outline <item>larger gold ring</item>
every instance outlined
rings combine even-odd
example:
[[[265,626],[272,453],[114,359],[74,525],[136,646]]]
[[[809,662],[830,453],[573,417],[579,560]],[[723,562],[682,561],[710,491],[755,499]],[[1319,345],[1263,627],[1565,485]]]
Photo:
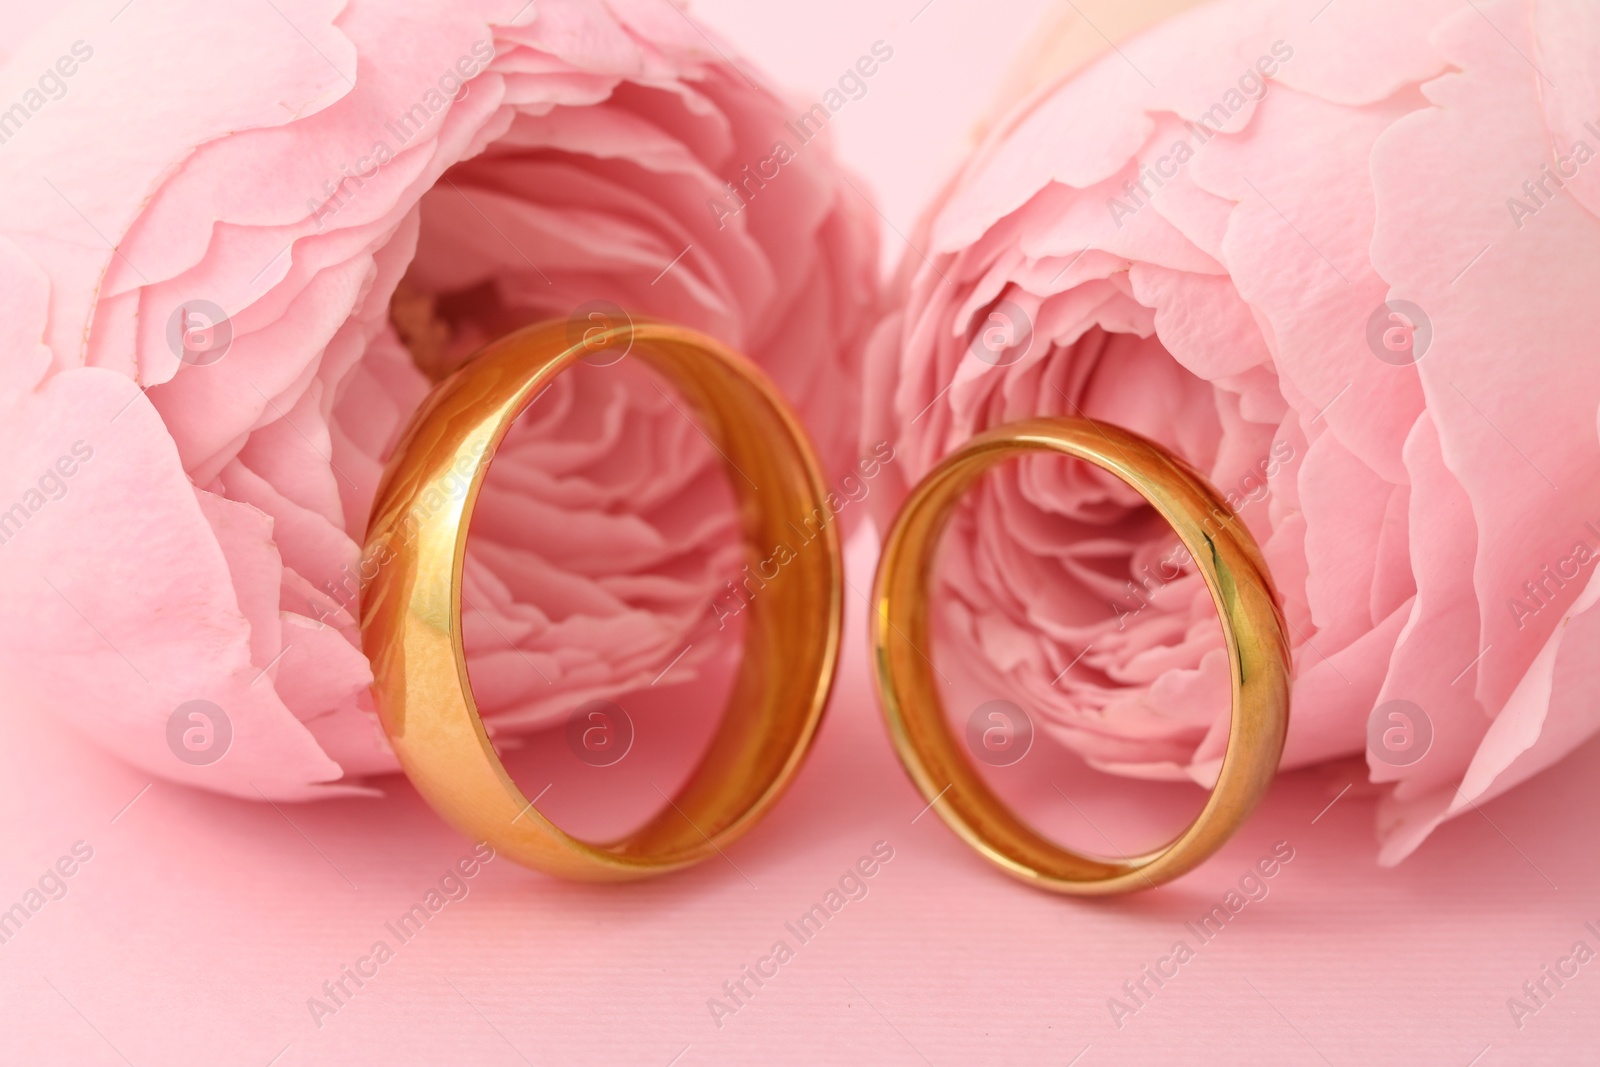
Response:
[[[642,321],[570,338],[564,323],[530,327],[497,340],[439,386],[417,412],[390,460],[374,504],[366,552],[378,565],[363,599],[361,625],[380,719],[404,770],[425,798],[453,825],[522,864],[561,876],[598,881],[636,879],[685,867],[716,854],[761,819],[795,775],[819,725],[836,667],[841,630],[842,555],[818,466],[804,431],[769,380],[754,365],[707,337],[682,327]],[[748,552],[759,559],[807,534],[745,608],[744,657],[716,735],[683,788],[647,823],[618,840],[594,844],[569,836],[540,814],[511,778],[487,736],[470,688],[461,634],[462,577],[470,519],[491,458],[513,422],[555,376],[579,360],[609,350],[631,354],[665,377],[699,414],[702,431],[725,459]]]
[[[912,491],[886,539],[876,579],[873,599],[872,644],[879,697],[894,745],[915,784],[943,820],[967,843],[1011,875],[1047,890],[1076,895],[1110,895],[1153,886],[1182,875],[1216,851],[1246,819],[1268,788],[1280,758],[1288,723],[1290,659],[1282,618],[1265,563],[1251,535],[1202,476],[1155,443],[1120,428],[1083,419],[1049,418],[1015,423],[978,435],[935,467]],[[1114,860],[1086,856],[1064,849],[1035,830],[1004,804],[960,752],[935,685],[929,650],[929,588],[934,550],[954,506],[981,475],[1002,461],[1030,452],[1054,452],[1088,461],[1133,486],[1174,528],[1205,581],[1221,617],[1232,678],[1231,732],[1217,783],[1196,820],[1170,844],[1146,854]]]

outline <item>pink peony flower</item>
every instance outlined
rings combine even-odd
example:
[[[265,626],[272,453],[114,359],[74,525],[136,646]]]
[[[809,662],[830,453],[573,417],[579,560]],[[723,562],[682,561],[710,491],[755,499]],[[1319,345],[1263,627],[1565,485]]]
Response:
[[[372,711],[358,629],[365,519],[387,452],[428,387],[487,337],[536,319],[630,310],[707,330],[764,365],[797,406],[835,471],[853,460],[859,355],[873,318],[876,256],[868,207],[840,179],[826,142],[796,138],[789,106],[685,15],[663,0],[502,0],[397,6],[365,0],[305,0],[241,7],[181,1],[168,5],[70,6],[13,38],[0,81],[0,403],[0,678],[13,708],[51,707],[101,744],[151,773],[247,797],[307,798],[397,768]],[[715,657],[716,641],[676,657],[714,617],[713,602],[739,551],[721,463],[674,400],[628,364],[568,374],[509,438],[478,507],[466,585],[466,637],[475,688],[490,722],[523,729],[547,724],[584,699],[698,678]],[[760,165],[786,144],[781,172]]]
[[[1152,436],[1209,473],[1263,545],[1287,612],[1296,670],[1286,768],[1366,753],[1372,781],[1392,784],[1379,812],[1383,862],[1399,862],[1440,822],[1512,787],[1559,759],[1600,727],[1600,579],[1600,442],[1597,438],[1600,247],[1600,98],[1592,76],[1600,45],[1600,14],[1580,3],[1339,0],[1318,12],[1277,0],[1227,0],[1176,17],[1040,94],[998,126],[930,215],[907,262],[903,300],[870,347],[865,436],[895,443],[900,490],[977,430],[1028,415],[1085,413]],[[984,486],[947,536],[939,641],[981,686],[1020,694],[1051,735],[1101,768],[1132,776],[1213,782],[1225,745],[1228,674],[1212,604],[1166,526],[1121,483],[1043,459],[1007,467]]]

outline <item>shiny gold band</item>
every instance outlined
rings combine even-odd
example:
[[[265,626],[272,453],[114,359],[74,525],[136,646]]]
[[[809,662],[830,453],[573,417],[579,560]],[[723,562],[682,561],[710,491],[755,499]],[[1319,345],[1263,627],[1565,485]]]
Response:
[[[841,630],[842,556],[815,458],[803,430],[771,383],[749,362],[700,333],[666,324],[639,322],[588,333],[574,344],[562,323],[526,328],[494,342],[437,387],[412,420],[385,472],[372,512],[366,557],[379,563],[362,604],[363,643],[374,669],[374,695],[384,727],[409,778],[447,821],[520,863],[558,875],[585,880],[634,880],[706,860],[753,826],[774,803],[797,771],[820,721],[836,665]],[[461,635],[461,586],[468,527],[487,467],[510,425],[556,375],[585,357],[619,350],[639,359],[678,389],[698,413],[703,431],[725,459],[748,551],[763,557],[801,525],[820,530],[744,608],[744,658],[717,733],[686,785],[646,824],[616,841],[592,844],[569,836],[541,815],[512,781],[485,733],[469,684]]]
[[[1069,895],[1108,895],[1154,886],[1187,872],[1219,848],[1244,821],[1268,788],[1281,754],[1289,717],[1290,657],[1267,568],[1250,534],[1204,478],[1158,445],[1129,432],[1085,419],[1051,418],[1014,423],[981,434],[941,462],[913,489],[885,542],[874,589],[871,639],[879,697],[894,744],[914,783],[948,825],[969,844],[1008,873],[1030,884]],[[1029,452],[1054,452],[1088,461],[1132,485],[1172,525],[1203,576],[1221,616],[1231,669],[1233,701],[1229,741],[1217,784],[1196,820],[1169,845],[1142,855],[1111,860],[1080,855],[1056,845],[1017,816],[993,792],[962,753],[947,720],[929,659],[929,586],[934,552],[952,509],[982,474],[1001,462]]]

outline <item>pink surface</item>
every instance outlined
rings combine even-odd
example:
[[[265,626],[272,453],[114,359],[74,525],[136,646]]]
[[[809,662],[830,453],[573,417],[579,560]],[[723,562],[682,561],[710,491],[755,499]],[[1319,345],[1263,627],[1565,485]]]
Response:
[[[0,989],[9,1007],[0,1034],[0,1063],[140,1064],[527,1063],[1078,1063],[1537,1063],[1591,1061],[1600,1042],[1600,963],[1563,963],[1579,940],[1599,950],[1600,864],[1591,812],[1600,806],[1600,743],[1593,742],[1522,788],[1444,826],[1396,870],[1377,868],[1365,766],[1350,762],[1285,775],[1247,828],[1213,860],[1178,884],[1128,900],[1087,904],[1043,895],[1007,880],[959,844],[915,794],[889,749],[865,678],[861,597],[851,594],[846,663],[814,755],[777,812],[719,862],[648,886],[600,888],[561,884],[496,860],[453,876],[473,847],[441,823],[400,779],[386,780],[387,796],[273,806],[218,797],[148,778],[87,745],[56,718],[10,700],[0,723],[0,911],[40,887],[54,895],[0,949]],[[887,28],[902,63],[838,119],[842,150],[881,194],[889,224],[906,233],[981,112],[1042,3],[785,6],[717,0],[697,10],[801,96],[816,93]],[[1070,842],[1130,850],[1196,795],[1168,783],[1106,782],[1042,746],[1004,784],[1032,816]],[[523,774],[552,773],[543,806],[571,826],[646,798],[652,773],[668,788],[674,746],[651,744],[651,717],[641,714],[637,754],[601,773],[531,749]],[[881,840],[894,857],[806,944],[787,929]],[[1204,945],[1190,928],[1283,841],[1293,854],[1218,935]],[[720,1028],[707,1003],[783,939],[794,955]],[[374,976],[331,1015],[307,1005],[385,942]],[[1123,987],[1170,960],[1180,939],[1194,954],[1138,1004]],[[435,890],[440,908],[404,943],[389,925]],[[1552,966],[1578,973],[1537,1003],[1522,988]],[[856,544],[851,584],[865,590],[872,561]],[[1508,997],[1538,1009],[1512,1017]]]
[[[860,600],[853,598],[849,658],[814,756],[777,812],[721,861],[654,884],[611,889],[562,884],[492,860],[404,944],[388,928],[472,851],[398,781],[388,797],[269,807],[149,782],[45,717],[0,717],[0,802],[8,844],[0,861],[0,904],[10,904],[81,840],[94,854],[0,951],[0,989],[8,1006],[0,1063],[574,1063],[1074,1063],[1572,1063],[1600,1040],[1600,967],[1587,963],[1518,1028],[1506,1003],[1579,942],[1600,948],[1600,856],[1587,814],[1600,806],[1600,745],[1596,744],[1478,814],[1446,825],[1400,868],[1380,871],[1373,858],[1372,811],[1357,764],[1286,774],[1255,818],[1216,858],[1177,885],[1109,904],[1066,901],[1011,883],[967,851],[923,806],[892,756],[869,695],[862,654]],[[881,840],[894,858],[806,944],[786,929]],[[1217,936],[1203,945],[1190,928],[1281,841],[1294,853]],[[784,939],[795,954],[718,1028],[707,1002]],[[338,1012],[315,1018],[307,1002],[384,940],[393,954]],[[1118,1028],[1107,1002],[1170,954],[1183,939],[1194,955]],[[1056,780],[1115,846],[1127,832],[1074,771]],[[1079,837],[1067,802],[1054,801],[1062,834]],[[866,580],[858,550],[853,583]]]

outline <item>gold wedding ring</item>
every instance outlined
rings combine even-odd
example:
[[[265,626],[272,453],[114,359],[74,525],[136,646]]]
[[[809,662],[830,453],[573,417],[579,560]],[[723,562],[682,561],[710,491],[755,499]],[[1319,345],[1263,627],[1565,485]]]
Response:
[[[886,540],[874,585],[871,636],[877,690],[893,743],[913,782],[939,815],[963,840],[1006,872],[1032,885],[1068,895],[1107,895],[1156,886],[1192,869],[1224,844],[1264,796],[1279,762],[1288,723],[1291,662],[1282,619],[1265,561],[1247,529],[1203,477],[1159,445],[1118,427],[1079,418],[1040,418],[1003,426],[976,436],[936,466],[910,493]],[[1231,731],[1216,785],[1195,821],[1166,846],[1133,857],[1097,858],[1066,850],[1038,832],[1003,803],[960,750],[945,713],[928,655],[932,561],[942,532],[956,504],[984,473],[1006,460],[1030,453],[1055,453],[1087,461],[1132,485],[1174,529],[1204,579],[1221,618],[1232,682]]]
[[[841,632],[842,556],[819,468],[805,432],[770,381],[747,360],[698,332],[648,320],[571,336],[565,322],[529,327],[493,342],[434,390],[412,419],[384,473],[373,507],[365,554],[376,570],[363,596],[361,625],[380,719],[403,768],[423,796],[453,825],[522,864],[568,878],[598,881],[637,879],[689,866],[718,853],[761,819],[794,777],[817,730],[834,675]],[[758,559],[809,531],[779,574],[748,599],[742,663],[716,734],[685,785],[646,824],[616,840],[598,843],[572,838],[544,817],[511,779],[486,733],[470,688],[462,639],[462,577],[470,521],[489,463],[513,422],[560,372],[591,356],[575,373],[602,373],[617,351],[636,357],[667,380],[699,415],[701,430],[724,458],[748,554]]]

